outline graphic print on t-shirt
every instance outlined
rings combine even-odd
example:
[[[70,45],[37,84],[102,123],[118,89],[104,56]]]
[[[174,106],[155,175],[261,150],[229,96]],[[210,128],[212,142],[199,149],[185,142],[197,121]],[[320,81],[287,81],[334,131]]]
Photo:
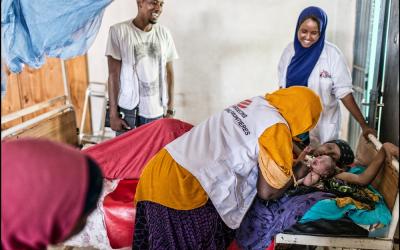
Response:
[[[135,59],[136,63],[136,75],[138,79],[139,85],[139,93],[141,97],[149,97],[159,95],[159,92],[162,87],[161,66],[161,49],[159,44],[153,43],[142,43],[134,46]]]

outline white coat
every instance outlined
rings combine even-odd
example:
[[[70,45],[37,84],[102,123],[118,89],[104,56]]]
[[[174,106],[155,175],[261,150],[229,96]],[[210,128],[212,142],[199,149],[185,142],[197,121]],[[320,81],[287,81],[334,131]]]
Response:
[[[320,98],[323,105],[323,110],[318,123],[314,129],[310,131],[310,141],[321,144],[327,141],[338,138],[341,123],[341,119],[339,101],[340,99],[353,92],[352,87],[352,78],[344,56],[340,50],[333,44],[325,41],[325,45],[319,59],[309,77],[308,82],[308,87],[317,93]],[[287,69],[295,52],[293,42],[284,49],[278,67],[279,87],[286,88],[286,77]]]

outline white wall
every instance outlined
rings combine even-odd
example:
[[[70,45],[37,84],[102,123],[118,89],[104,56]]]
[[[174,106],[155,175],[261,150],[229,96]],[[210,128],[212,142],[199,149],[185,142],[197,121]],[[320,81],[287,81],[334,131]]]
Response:
[[[175,95],[177,114],[177,118],[196,124],[215,112],[243,99],[268,92],[277,89],[277,65],[281,54],[286,45],[293,40],[297,18],[302,9],[312,5],[322,7],[328,14],[327,39],[337,45],[342,50],[350,65],[352,64],[353,44],[355,21],[355,0],[248,0],[244,1],[232,0],[203,0],[199,1],[177,0],[165,0],[164,11],[160,18],[159,23],[169,28],[174,38],[180,58],[174,63],[175,75]],[[94,44],[88,52],[90,81],[106,82],[108,69],[106,59],[104,55],[109,27],[113,24],[135,17],[137,8],[135,0],[116,0],[106,9],[101,28]]]

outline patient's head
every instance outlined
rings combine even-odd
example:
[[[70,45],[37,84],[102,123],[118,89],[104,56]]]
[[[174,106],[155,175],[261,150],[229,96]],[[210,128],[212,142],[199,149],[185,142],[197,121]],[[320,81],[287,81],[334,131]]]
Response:
[[[310,171],[304,178],[303,184],[307,186],[311,186],[315,184],[322,178],[327,178],[333,176],[335,172],[335,169],[336,165],[334,160],[329,156],[325,155],[321,155],[312,159],[308,162],[310,169]]]
[[[354,160],[354,153],[349,144],[346,142],[338,139],[336,140],[329,141],[323,144],[318,147],[313,151],[313,155],[318,156],[323,155],[327,155],[331,157],[340,167],[342,167],[346,165],[350,165]]]
[[[320,175],[322,177],[328,177],[332,175],[334,173],[336,165],[334,160],[329,156],[325,155],[321,155],[321,156],[316,157],[311,160],[310,165],[311,171],[316,173]]]

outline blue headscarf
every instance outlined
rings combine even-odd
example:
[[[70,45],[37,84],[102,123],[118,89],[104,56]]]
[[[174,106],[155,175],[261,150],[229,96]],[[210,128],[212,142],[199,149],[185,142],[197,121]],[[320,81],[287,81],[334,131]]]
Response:
[[[289,65],[287,70],[286,81],[286,87],[298,85],[303,86],[308,86],[308,79],[317,62],[324,47],[325,41],[325,32],[327,24],[327,15],[322,9],[317,7],[312,6],[303,10],[298,18],[295,35],[294,42],[295,54],[292,59]],[[320,34],[318,41],[308,48],[303,48],[298,39],[297,35],[299,27],[303,21],[310,17],[310,16],[314,16],[319,20]]]

